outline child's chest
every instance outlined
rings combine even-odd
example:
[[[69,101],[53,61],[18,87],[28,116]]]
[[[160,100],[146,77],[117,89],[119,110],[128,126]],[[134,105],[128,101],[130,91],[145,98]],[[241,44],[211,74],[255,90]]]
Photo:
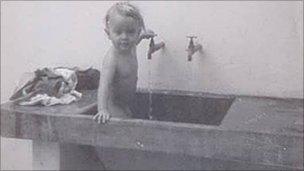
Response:
[[[129,59],[119,60],[117,63],[117,65],[116,72],[120,79],[133,79],[137,78],[138,66],[138,64],[136,58],[134,59]]]

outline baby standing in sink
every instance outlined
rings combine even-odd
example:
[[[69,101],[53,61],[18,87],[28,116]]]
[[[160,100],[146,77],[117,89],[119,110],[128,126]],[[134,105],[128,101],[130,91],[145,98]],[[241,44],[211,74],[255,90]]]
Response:
[[[99,123],[104,123],[109,120],[110,117],[131,118],[132,114],[130,107],[135,95],[137,82],[138,66],[136,51],[137,44],[143,39],[148,39],[155,34],[151,31],[146,31],[143,18],[137,8],[127,2],[120,2],[113,5],[107,12],[105,20],[105,31],[112,43],[112,46],[107,53],[104,59],[101,70],[100,81],[98,92],[98,113],[92,118]]]

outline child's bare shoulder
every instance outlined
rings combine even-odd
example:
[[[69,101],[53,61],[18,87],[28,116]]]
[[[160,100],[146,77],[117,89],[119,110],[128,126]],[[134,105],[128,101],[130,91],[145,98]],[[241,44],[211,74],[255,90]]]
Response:
[[[102,64],[102,69],[104,70],[115,69],[116,67],[117,61],[115,57],[111,51],[109,51],[109,53],[108,51],[104,57]]]

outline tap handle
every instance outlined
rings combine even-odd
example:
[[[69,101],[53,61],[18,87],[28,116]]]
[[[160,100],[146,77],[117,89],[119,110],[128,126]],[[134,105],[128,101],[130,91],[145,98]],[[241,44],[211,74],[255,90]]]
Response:
[[[190,39],[189,45],[188,48],[189,49],[194,47],[194,44],[193,39],[198,37],[196,36],[185,36]]]
[[[151,37],[149,46],[152,47],[155,45],[154,40],[154,39],[155,38]]]
[[[198,38],[196,37],[198,36],[185,36],[190,39],[190,44],[193,45],[194,45],[193,40],[194,39]]]
[[[189,38],[197,38],[197,36],[191,35],[189,35],[185,37]]]
[[[157,36],[159,35],[156,34],[151,35],[152,39],[153,38]]]
[[[197,38],[197,36],[187,36],[186,37],[191,39],[189,40],[194,40],[192,39]]]
[[[149,35],[149,38],[152,39],[158,35],[156,34],[153,34]]]
[[[152,47],[154,46],[154,37],[158,36],[156,35],[158,34],[149,35],[152,36],[150,38],[150,42],[149,46]]]

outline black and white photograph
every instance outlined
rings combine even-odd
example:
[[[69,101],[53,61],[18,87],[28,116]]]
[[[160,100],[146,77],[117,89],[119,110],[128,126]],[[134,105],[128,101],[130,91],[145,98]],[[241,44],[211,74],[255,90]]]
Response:
[[[53,0],[1,0],[1,154],[0,170],[303,170],[303,75],[303,0],[284,1],[280,0],[264,1],[203,1],[143,1]]]

